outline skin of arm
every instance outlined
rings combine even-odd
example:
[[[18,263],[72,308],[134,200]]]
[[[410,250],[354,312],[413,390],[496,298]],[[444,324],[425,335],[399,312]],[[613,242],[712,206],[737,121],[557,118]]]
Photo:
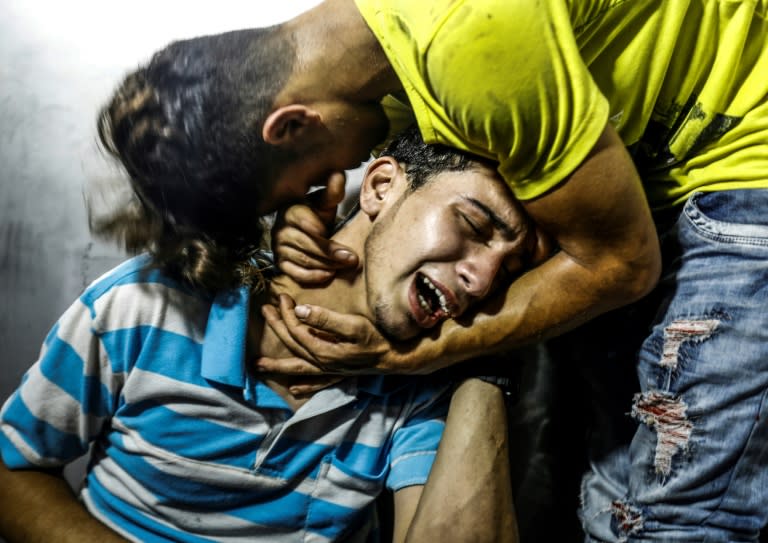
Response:
[[[31,543],[53,541],[64,543],[80,543],[87,542],[102,543],[123,542],[127,541],[92,516],[79,501],[64,478],[57,471],[33,470],[10,470],[0,461],[0,534],[7,543]]]
[[[407,487],[394,494],[395,520],[393,540],[397,542],[444,541],[488,543],[518,541],[510,478],[506,408],[501,390],[496,386],[477,379],[467,379],[457,387],[452,397],[443,437],[433,466],[426,485]]]
[[[311,374],[327,371],[346,373],[390,372],[395,373],[428,373],[463,360],[517,347],[561,334],[607,311],[635,301],[650,291],[659,279],[661,259],[657,234],[638,174],[619,136],[609,124],[604,132],[584,162],[570,177],[546,194],[522,204],[538,227],[553,239],[560,250],[545,262],[516,279],[503,295],[487,301],[471,319],[444,322],[438,333],[404,344],[392,344],[378,334],[373,326],[359,318],[339,315],[320,307],[282,305],[280,313],[266,307],[263,314],[287,345],[293,340],[298,358],[281,360],[258,360],[261,369],[296,374]],[[342,341],[328,342],[311,332],[313,327],[338,336]],[[365,365],[349,367],[348,360],[363,361]]]
[[[426,339],[420,343],[416,351],[433,352],[429,359],[441,358],[448,363],[558,335],[610,310],[630,303],[645,295],[655,286],[662,268],[658,238],[644,192],[633,164],[616,132],[609,125],[585,162],[568,180],[546,195],[522,204],[534,221],[555,240],[560,249],[555,255],[511,284],[497,313],[487,310],[475,316],[470,330],[452,321],[442,328],[440,340]]]

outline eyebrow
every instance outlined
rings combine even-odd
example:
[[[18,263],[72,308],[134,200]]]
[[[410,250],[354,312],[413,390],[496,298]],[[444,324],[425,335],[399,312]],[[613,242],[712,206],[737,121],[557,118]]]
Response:
[[[516,227],[511,226],[497,215],[496,213],[483,203],[476,199],[471,197],[464,197],[465,200],[483,212],[491,223],[508,239],[513,240],[517,238],[520,233],[520,229],[519,225]]]

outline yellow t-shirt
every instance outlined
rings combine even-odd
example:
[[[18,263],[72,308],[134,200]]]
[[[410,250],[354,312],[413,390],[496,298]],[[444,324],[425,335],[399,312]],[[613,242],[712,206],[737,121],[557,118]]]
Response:
[[[446,144],[492,158],[500,162],[500,171],[520,200],[538,197],[571,174],[593,146],[608,121],[612,122],[634,155],[652,205],[663,206],[682,201],[693,191],[768,186],[768,47],[767,0],[744,1],[722,0],[458,0],[356,0],[359,10],[382,45],[405,89],[401,100],[410,106],[426,142]],[[393,117],[402,118],[401,104],[390,98],[384,104]]]

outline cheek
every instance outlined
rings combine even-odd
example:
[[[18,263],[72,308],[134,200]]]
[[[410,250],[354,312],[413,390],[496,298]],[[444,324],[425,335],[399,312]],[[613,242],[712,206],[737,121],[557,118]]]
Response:
[[[300,200],[305,196],[311,186],[315,184],[309,177],[309,172],[301,172],[301,174],[288,178],[284,177],[279,179],[271,194],[270,202],[274,208]]]
[[[461,235],[456,230],[454,223],[447,214],[442,213],[423,216],[418,234],[414,236],[418,238],[424,254],[449,255],[455,253],[463,241]]]
[[[417,216],[413,215],[408,219],[400,218],[402,227],[397,237],[391,240],[390,249],[392,256],[407,266],[417,268],[424,263],[438,261],[446,261],[454,258],[459,255],[462,243],[461,237],[456,231],[454,224],[446,213],[430,212],[430,208],[436,208],[434,201],[423,208],[425,212]]]

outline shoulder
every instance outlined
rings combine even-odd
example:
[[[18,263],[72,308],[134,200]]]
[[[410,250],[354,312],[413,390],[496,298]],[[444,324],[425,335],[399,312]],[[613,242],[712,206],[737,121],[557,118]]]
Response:
[[[125,285],[154,284],[164,284],[171,288],[178,290],[190,290],[155,267],[149,254],[142,254],[127,260],[108,271],[92,282],[80,297],[85,302],[92,302],[108,294],[113,290]]]
[[[90,312],[95,332],[104,332],[112,330],[132,328],[143,325],[166,328],[174,322],[181,320],[200,321],[204,331],[204,324],[211,302],[210,297],[195,291],[170,277],[155,267],[149,255],[141,255],[130,259],[109,271],[94,281],[81,295],[79,301]]]

